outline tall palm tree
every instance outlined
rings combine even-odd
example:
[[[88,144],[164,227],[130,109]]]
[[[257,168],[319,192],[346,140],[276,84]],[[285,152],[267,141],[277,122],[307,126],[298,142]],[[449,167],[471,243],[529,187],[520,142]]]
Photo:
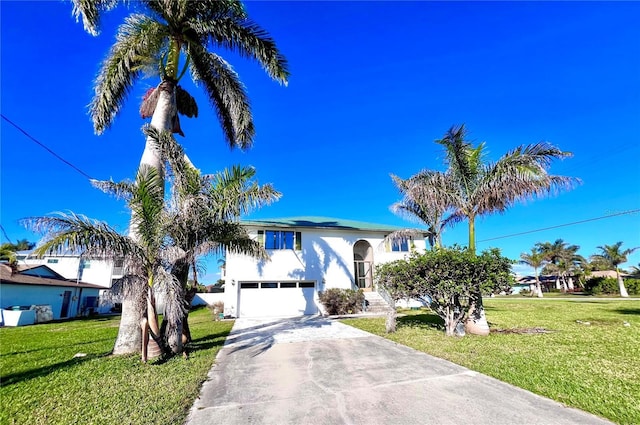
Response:
[[[432,249],[442,247],[442,235],[445,225],[445,215],[450,208],[446,203],[446,199],[440,196],[438,190],[444,183],[446,176],[442,173],[428,170],[424,170],[406,180],[392,174],[391,177],[397,188],[403,196],[402,200],[393,204],[390,208],[395,214],[426,225],[429,244]],[[387,238],[391,241],[402,240],[412,237],[418,237],[423,235],[425,231],[408,229],[391,233]]]
[[[544,266],[546,261],[545,256],[541,253],[535,248],[532,248],[530,253],[520,253],[520,259],[521,257],[520,263],[525,264],[529,266],[534,268],[534,271],[536,283],[536,296],[542,299],[543,295],[539,279],[539,269]]]
[[[466,139],[467,131],[464,125],[451,126],[442,139],[436,140],[445,149],[446,178],[442,179],[434,190],[443,203],[451,207],[453,212],[444,223],[451,224],[467,220],[469,232],[469,250],[475,254],[475,221],[476,217],[505,211],[517,202],[541,196],[556,190],[572,187],[577,180],[569,177],[550,175],[548,169],[553,159],[564,158],[572,155],[544,142],[518,147],[507,153],[494,163],[486,161],[485,143],[481,143],[476,148]],[[477,292],[470,301],[473,305],[468,329],[472,333],[488,334],[488,327],[484,313],[481,294]]]
[[[160,83],[148,93],[141,108],[142,117],[151,117],[151,126],[159,131],[168,130],[181,133],[178,115],[197,116],[197,107],[194,100],[178,83],[188,69],[195,83],[203,88],[220,121],[227,143],[232,147],[246,148],[251,145],[255,132],[246,90],[231,65],[209,47],[231,50],[259,62],[270,77],[284,84],[288,78],[287,63],[266,31],[249,19],[242,3],[236,0],[163,1],[159,0],[142,0],[136,3],[136,11],[128,16],[118,30],[115,43],[103,63],[96,80],[95,95],[91,103],[90,110],[95,130],[99,134],[109,127],[124,103],[132,87],[145,71],[159,74]],[[73,0],[75,17],[82,17],[85,29],[92,34],[97,34],[102,13],[118,5],[118,0],[91,1],[87,0]],[[162,159],[152,138],[148,136],[141,162],[162,170]]]
[[[613,245],[605,245],[596,247],[600,250],[600,253],[592,255],[591,259],[601,261],[609,265],[610,269],[615,270],[618,282],[620,294],[621,297],[627,297],[629,296],[625,287],[623,279],[620,273],[619,265],[625,263],[627,260],[628,255],[640,248],[640,247],[631,248],[624,250],[620,250],[623,242],[619,241]]]
[[[565,152],[545,142],[520,146],[505,154],[497,162],[486,162],[485,144],[481,143],[475,148],[466,138],[468,133],[464,125],[452,126],[437,143],[443,146],[445,150],[446,173],[449,179],[446,195],[456,210],[450,220],[455,221],[467,220],[469,228],[469,249],[475,253],[475,217],[506,211],[517,202],[538,197],[560,189],[571,188],[578,180],[570,177],[551,175],[547,171],[553,160],[572,156],[569,152]]]
[[[247,148],[252,144],[255,131],[248,98],[244,86],[230,64],[209,48],[230,50],[258,62],[271,78],[286,85],[289,74],[286,61],[266,31],[249,19],[242,2],[235,0],[164,1],[159,0],[142,0],[135,3],[137,11],[128,16],[118,30],[115,43],[103,63],[96,79],[95,94],[90,106],[90,112],[96,132],[100,134],[109,127],[122,106],[135,83],[144,72],[159,75],[160,83],[145,96],[141,109],[142,118],[151,117],[150,126],[158,131],[169,130],[182,134],[179,123],[179,115],[198,116],[196,101],[178,84],[188,69],[195,84],[203,88],[220,121],[225,139],[231,147]],[[117,0],[72,0],[74,17],[82,19],[85,29],[92,34],[98,34],[101,15],[121,3]],[[123,302],[122,320],[117,345],[130,352],[138,351],[140,340],[134,336],[135,328],[123,329],[127,324],[139,322],[142,318],[140,311],[131,310],[132,303]],[[151,136],[147,135],[145,147],[140,164],[154,167],[162,174],[164,160]],[[136,238],[136,227],[131,225],[132,237]]]

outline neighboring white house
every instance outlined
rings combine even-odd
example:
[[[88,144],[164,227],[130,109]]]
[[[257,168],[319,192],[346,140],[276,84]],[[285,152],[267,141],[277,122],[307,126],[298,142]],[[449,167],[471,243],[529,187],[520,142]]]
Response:
[[[225,315],[237,317],[315,315],[321,308],[317,293],[330,288],[361,289],[374,292],[373,272],[376,265],[404,258],[411,250],[424,251],[427,245],[424,237],[395,244],[385,243],[384,238],[392,232],[403,229],[399,227],[321,217],[297,217],[278,219],[242,221],[251,236],[266,248],[270,256],[269,261],[260,261],[248,256],[227,252],[225,268]]]
[[[122,260],[107,260],[87,259],[82,257],[78,254],[70,253],[66,253],[58,255],[47,255],[40,257],[33,256],[30,251],[19,251],[17,255],[18,264],[22,266],[45,265],[67,279],[75,279],[81,281],[87,282],[107,288],[111,287],[114,280],[122,277],[124,272]]]
[[[99,292],[103,287],[76,280],[68,280],[45,265],[39,265],[23,267],[14,273],[7,264],[0,264],[0,311],[3,324],[10,325],[19,325],[86,315],[97,311]]]
[[[115,280],[122,277],[124,273],[123,260],[97,259],[86,259],[75,253],[67,253],[56,255],[46,255],[39,257],[32,255],[31,251],[21,251],[17,253],[17,262],[20,267],[30,267],[38,265],[45,265],[65,279],[88,283],[102,287],[101,295],[110,288]],[[98,312],[105,313],[110,311],[112,305],[102,303]]]

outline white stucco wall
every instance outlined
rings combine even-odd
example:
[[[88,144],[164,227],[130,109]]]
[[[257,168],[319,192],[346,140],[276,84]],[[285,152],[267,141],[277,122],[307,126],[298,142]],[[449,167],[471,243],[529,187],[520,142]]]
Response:
[[[220,292],[221,293],[197,293],[192,301],[191,306],[195,306],[204,305],[212,306],[217,302],[224,302],[224,293]]]
[[[334,229],[292,228],[278,230],[294,230],[302,233],[301,251],[289,250],[269,250],[271,257],[270,261],[259,261],[247,256],[227,253],[226,260],[225,293],[225,314],[235,316],[237,312],[240,287],[239,282],[248,281],[315,281],[317,291],[333,288],[341,288],[346,289],[355,288],[354,278],[354,244],[361,240],[367,241],[372,247],[374,267],[379,264],[404,258],[409,252],[385,252],[383,241],[385,233],[381,232]],[[423,239],[414,241],[415,249],[423,251],[426,247],[426,243]],[[250,229],[251,237],[257,237],[257,229]],[[315,300],[318,304],[316,292]]]
[[[4,308],[17,305],[25,306],[38,305],[51,305],[53,313],[54,320],[60,319],[62,307],[64,291],[71,291],[71,295],[67,318],[76,317],[79,311],[79,307],[85,297],[92,296],[98,297],[99,290],[92,288],[84,288],[64,287],[37,285],[20,285],[8,283],[2,283],[0,286],[1,299],[0,297],[0,307]]]

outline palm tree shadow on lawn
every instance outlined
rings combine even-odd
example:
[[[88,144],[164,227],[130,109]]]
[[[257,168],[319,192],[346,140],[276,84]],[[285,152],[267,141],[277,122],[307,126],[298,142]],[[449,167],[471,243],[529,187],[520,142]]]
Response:
[[[214,347],[223,346],[227,337],[230,334],[231,330],[225,331],[214,334],[207,335],[199,338],[194,339],[188,344],[189,352],[193,353],[197,351],[210,349]]]
[[[614,310],[618,313],[625,315],[640,315],[640,308],[621,308]]]
[[[17,373],[4,375],[0,376],[0,381],[3,387],[25,381],[41,377],[46,376],[62,368],[74,367],[75,366],[90,360],[97,358],[105,358],[109,356],[109,353],[105,353],[98,355],[88,355],[84,357],[75,357],[69,360],[57,363],[23,371]]]
[[[424,314],[411,315],[403,316],[396,319],[399,328],[404,327],[430,328],[434,328],[440,330],[444,330],[445,328],[444,319],[434,313],[422,313]],[[495,324],[491,322],[487,323],[491,326],[495,326]]]
[[[227,338],[230,333],[231,330],[208,335],[194,339],[186,345],[186,352],[189,356],[198,351],[211,349],[215,347],[221,347],[224,345]],[[160,357],[155,361],[152,364],[156,366],[162,365],[166,363],[171,359],[180,356],[175,354],[173,355],[165,355]]]
[[[435,328],[440,330],[444,330],[444,320],[436,314],[422,313],[424,314],[410,315],[397,318],[398,327],[414,327],[431,328]]]

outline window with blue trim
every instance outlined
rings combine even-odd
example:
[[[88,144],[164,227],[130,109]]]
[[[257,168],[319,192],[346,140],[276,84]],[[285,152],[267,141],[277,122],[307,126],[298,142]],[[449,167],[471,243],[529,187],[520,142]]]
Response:
[[[279,250],[290,249],[301,250],[301,232],[288,231],[258,230],[258,240],[266,249]]]

